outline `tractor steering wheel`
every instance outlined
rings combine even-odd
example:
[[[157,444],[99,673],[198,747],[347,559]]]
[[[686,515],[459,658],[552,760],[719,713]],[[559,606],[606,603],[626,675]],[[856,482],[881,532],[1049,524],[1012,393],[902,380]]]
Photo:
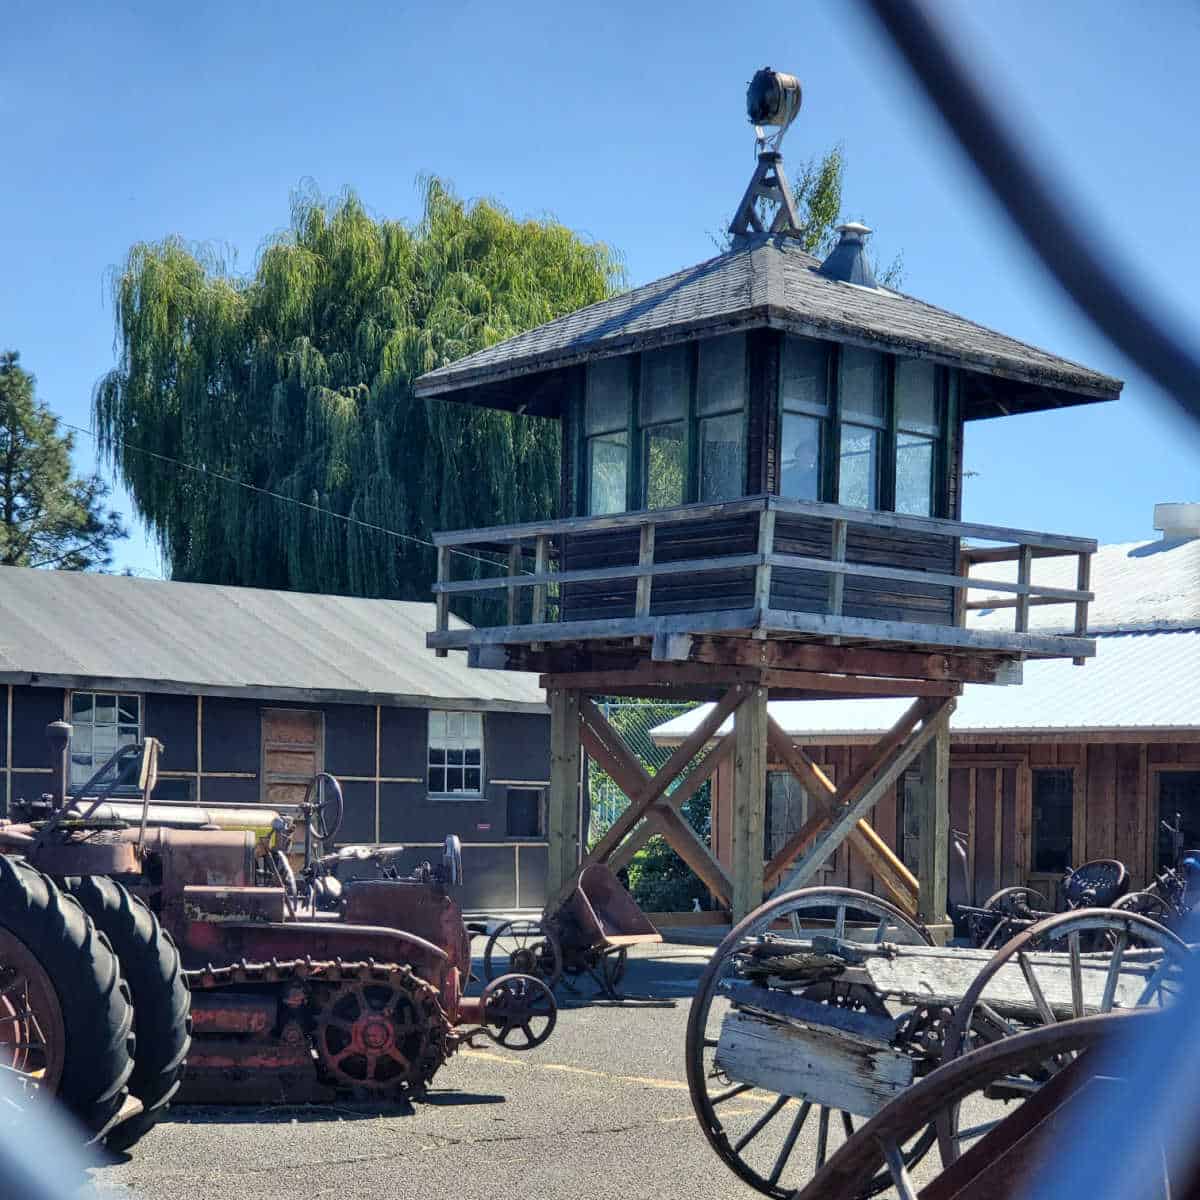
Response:
[[[341,785],[337,778],[327,772],[319,772],[309,781],[302,806],[305,821],[313,838],[321,842],[333,839],[341,827],[344,817],[344,800]],[[314,792],[319,789],[324,797],[315,804],[309,803]],[[327,783],[332,786],[328,789],[322,789],[320,785]]]

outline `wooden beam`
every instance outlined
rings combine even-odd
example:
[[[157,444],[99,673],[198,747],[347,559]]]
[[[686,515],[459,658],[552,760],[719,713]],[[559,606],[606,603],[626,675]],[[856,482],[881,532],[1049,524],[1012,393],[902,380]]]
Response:
[[[547,892],[554,894],[576,875],[582,847],[579,783],[581,763],[580,748],[579,693],[558,688],[548,696],[551,712],[551,754],[547,828],[548,860]]]
[[[737,711],[734,720],[735,757],[734,768],[735,779],[732,818],[732,862],[733,878],[732,919],[736,923],[763,902],[763,857],[767,760],[767,691],[756,687]]]
[[[655,534],[656,526],[651,523],[645,523],[640,528],[638,567],[652,567],[654,563]],[[649,616],[653,580],[651,575],[645,574],[638,577],[636,585],[635,614],[639,616]]]
[[[732,901],[734,888],[722,867],[696,833],[688,821],[670,805],[660,802],[653,807],[648,819],[664,837],[668,843],[712,893],[716,894],[726,905]]]
[[[785,845],[767,867],[764,881],[769,885],[780,879],[792,859],[809,847],[800,862],[793,867],[782,886],[786,891],[803,886],[821,864],[841,843],[862,814],[871,807],[933,735],[940,722],[948,720],[955,703],[952,699],[939,702],[923,699],[912,705],[887,734],[876,745],[872,756],[838,792],[839,803],[831,817],[812,817]]]
[[[851,848],[864,862],[896,903],[913,916],[917,910],[918,881],[899,858],[865,819],[860,819],[850,833],[848,841]],[[813,803],[815,813],[823,817],[830,816],[837,801],[837,788],[802,749],[793,745],[787,735],[773,719],[768,718],[768,742],[772,753],[798,780],[805,789]]]
[[[943,653],[868,648],[811,643],[801,644],[783,641],[758,641],[702,638],[696,640],[691,657],[692,661],[732,666],[754,666],[773,668],[933,681],[938,680],[989,683],[1005,678],[1015,665],[1018,669],[1015,682],[1020,682],[1019,665],[1008,659],[992,656],[968,656]]]
[[[950,744],[948,724],[934,720],[937,729],[920,755],[921,782],[919,792],[920,816],[918,917],[927,925],[945,924],[947,919],[950,824],[949,809],[949,776]],[[998,815],[1002,812],[1001,786],[998,777],[995,810]]]
[[[681,772],[703,747],[728,716],[734,712],[747,696],[746,690],[735,686],[717,703],[689,738],[677,748],[654,776],[649,776],[624,744],[615,733],[591,700],[585,697],[581,699],[580,710],[586,733],[580,733],[592,745],[602,747],[610,761],[620,765],[621,773],[630,785],[629,804],[580,865],[606,861]],[[555,888],[547,887],[549,898],[546,910],[552,910],[564,901],[574,887],[575,874]],[[612,738],[602,735],[599,730],[605,730]],[[625,783],[617,782],[625,791]]]
[[[722,762],[732,755],[734,748],[734,740],[731,734],[719,740],[682,780],[676,788],[665,795],[658,806],[666,805],[677,811],[716,771]],[[632,831],[622,844],[609,856],[608,864],[614,872],[626,866],[652,835],[652,831],[644,823]]]

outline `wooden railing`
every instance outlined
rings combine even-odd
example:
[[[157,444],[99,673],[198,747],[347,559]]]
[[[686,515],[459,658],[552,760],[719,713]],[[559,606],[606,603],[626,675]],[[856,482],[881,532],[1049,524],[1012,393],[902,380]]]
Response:
[[[588,637],[583,625],[597,625],[591,636],[604,637],[648,630],[620,628],[626,621],[641,626],[653,619],[656,587],[666,588],[672,577],[702,577],[738,571],[753,581],[735,616],[770,626],[770,616],[796,611],[772,601],[772,587],[780,570],[824,574],[823,605],[802,610],[828,619],[821,628],[832,636],[848,605],[847,582],[878,581],[881,590],[918,593],[911,585],[949,589],[954,601],[941,625],[962,630],[969,610],[1014,608],[1013,635],[1028,634],[1032,606],[1074,605],[1073,637],[1086,638],[1091,555],[1097,546],[1091,539],[760,496],[719,504],[695,504],[670,509],[558,520],[438,534],[437,632],[428,639],[432,647],[465,644],[465,638],[449,630],[449,597],[501,591],[506,594],[507,628],[556,640],[551,604],[569,594],[571,584],[631,583],[631,610],[614,619],[590,622],[567,621],[562,636]],[[678,545],[686,545],[689,524],[702,536],[707,523],[739,516],[755,524],[754,549],[655,561],[665,526]],[[636,559],[616,564],[562,570],[562,553],[572,536],[638,531]],[[864,561],[863,537],[885,548],[878,556],[904,559],[908,544],[949,548],[948,568],[936,569]],[[1065,556],[1077,558],[1075,588],[1045,586],[1032,581],[1034,559]],[[802,527],[806,546],[819,537],[826,552],[780,552],[777,527]],[[454,578],[456,563],[470,563],[474,572],[487,554],[503,574],[482,578]],[[971,575],[974,566],[1015,561],[1015,580]],[[532,592],[528,623],[519,620],[521,593]],[[886,637],[885,621],[870,620],[871,633]],[[852,557],[847,554],[857,536],[861,544]],[[988,600],[970,598],[972,592],[988,592]],[[964,539],[999,545],[962,545]],[[679,615],[670,624],[688,624]],[[912,640],[902,633],[891,640]]]

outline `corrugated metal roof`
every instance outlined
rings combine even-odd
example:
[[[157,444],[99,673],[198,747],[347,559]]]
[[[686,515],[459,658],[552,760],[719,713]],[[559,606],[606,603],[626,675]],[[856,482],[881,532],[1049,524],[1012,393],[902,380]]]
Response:
[[[1021,686],[967,685],[951,719],[952,735],[963,740],[992,740],[1001,735],[1136,731],[1179,731],[1200,729],[1200,631],[1110,635],[1097,639],[1097,655],[1082,669],[1065,660],[1027,661]],[[815,744],[880,734],[892,726],[911,701],[888,699],[781,701],[768,703],[770,715],[792,736]],[[652,730],[652,738],[661,744],[675,744],[696,728],[711,705],[703,705]],[[733,722],[727,721],[721,732],[728,732]]]
[[[544,712],[544,694],[533,674],[469,668],[461,651],[440,659],[425,646],[425,634],[436,625],[433,604],[138,579],[118,576],[0,567],[0,682],[36,682],[73,686],[90,681],[100,687],[128,681],[132,690],[163,690],[351,702],[421,704],[428,700],[477,703],[481,707]]]
[[[801,250],[791,239],[762,236],[710,260],[557,319],[423,375],[416,383],[417,395],[437,395],[468,386],[554,369],[651,343],[658,344],[711,332],[768,325],[812,336],[855,341],[904,354],[923,354],[946,363],[1099,399],[1116,398],[1121,382],[904,294],[883,288],[867,288],[831,279],[818,272],[819,260]]]
[[[1089,633],[1200,628],[1200,539],[1176,539],[1100,546],[1092,559],[1091,588],[1097,598],[1089,605]],[[1072,589],[1076,586],[1076,560],[1072,558],[1034,559],[1031,578],[1035,584]],[[1074,610],[1070,604],[1030,608],[1030,630],[1047,633],[1069,633],[1073,630]],[[972,611],[969,622],[972,627],[996,631],[1013,629],[1014,611],[1010,608]],[[978,577],[1000,580],[1016,579],[1015,563],[976,565],[971,573]],[[970,593],[973,601],[988,598],[986,590]]]

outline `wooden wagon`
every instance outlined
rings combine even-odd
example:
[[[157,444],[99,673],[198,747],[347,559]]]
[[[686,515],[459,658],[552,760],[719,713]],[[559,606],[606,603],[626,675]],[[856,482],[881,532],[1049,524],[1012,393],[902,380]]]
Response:
[[[1111,1014],[1167,1005],[1177,996],[1188,948],[1177,936],[1139,913],[1096,909],[1063,913],[1024,931],[997,950],[934,946],[925,929],[886,901],[848,889],[813,888],[778,897],[751,914],[726,937],[703,976],[690,1014],[687,1043],[688,1079],[694,1107],[710,1144],[737,1175],[760,1192],[781,1199],[796,1194],[854,1139],[864,1125],[905,1101],[911,1090],[940,1068],[987,1049],[991,1053],[968,1103],[949,1097],[894,1141],[895,1154],[829,1196],[870,1196],[900,1186],[896,1180],[950,1165],[995,1134],[1009,1114],[1054,1081],[1075,1056],[1068,1028]],[[997,1046],[1038,1031],[1026,1053]]]

